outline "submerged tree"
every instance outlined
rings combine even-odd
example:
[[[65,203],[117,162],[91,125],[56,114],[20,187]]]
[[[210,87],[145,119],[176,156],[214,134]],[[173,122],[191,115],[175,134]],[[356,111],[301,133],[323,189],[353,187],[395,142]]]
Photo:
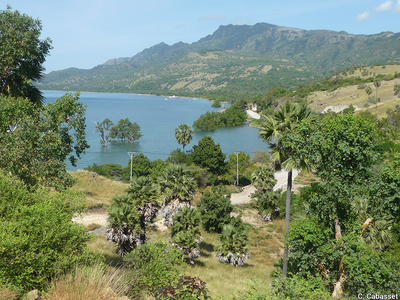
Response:
[[[131,143],[133,143],[141,137],[143,136],[140,131],[140,127],[136,122],[132,123],[129,120],[129,118],[125,118],[127,119],[122,119],[118,121],[117,125],[113,126],[110,130],[110,137],[113,138],[117,138],[124,141],[127,140]]]
[[[99,135],[101,139],[100,142],[102,147],[107,147],[108,145],[109,139],[111,138],[111,134],[110,132],[112,128],[113,124],[114,125],[112,121],[107,118],[106,118],[101,123],[95,122],[95,127],[96,131],[93,132]]]
[[[193,134],[193,132],[188,124],[180,124],[175,130],[175,137],[178,143],[179,144],[183,146],[183,152],[185,147],[185,146],[189,144],[191,142]]]

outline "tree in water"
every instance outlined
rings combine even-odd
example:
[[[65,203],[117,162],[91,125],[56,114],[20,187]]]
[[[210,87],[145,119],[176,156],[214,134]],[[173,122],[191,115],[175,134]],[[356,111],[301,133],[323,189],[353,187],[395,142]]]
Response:
[[[193,134],[193,132],[188,124],[180,124],[175,130],[175,137],[178,143],[179,144],[183,146],[183,152],[185,147],[185,146],[189,144],[191,142]]]
[[[125,118],[127,119],[122,119],[118,121],[117,125],[113,126],[110,130],[110,137],[113,138],[117,138],[123,141],[127,140],[131,143],[133,143],[141,137],[143,136],[140,131],[140,127],[136,122],[132,123],[129,120],[129,118]]]
[[[107,147],[108,145],[109,139],[111,138],[111,134],[110,132],[112,128],[113,124],[114,125],[112,121],[107,118],[100,123],[96,122],[95,123],[95,127],[96,131],[93,132],[97,134],[101,137],[100,142],[102,147]]]

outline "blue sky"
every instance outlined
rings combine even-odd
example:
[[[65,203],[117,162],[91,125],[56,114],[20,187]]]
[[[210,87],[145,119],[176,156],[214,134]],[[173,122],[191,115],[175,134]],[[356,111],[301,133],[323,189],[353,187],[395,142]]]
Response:
[[[374,34],[386,31],[400,32],[400,0],[387,1],[381,0],[284,0],[280,1],[260,0],[212,0],[193,1],[189,0],[148,0],[144,1],[124,0],[7,0],[0,9],[6,9],[7,2],[15,10],[41,20],[43,27],[41,38],[48,37],[52,39],[54,48],[45,63],[46,72],[75,67],[83,69],[90,69],[112,58],[132,56],[143,50],[161,42],[171,45],[178,42],[192,43],[214,32],[221,25],[253,25],[260,22],[309,30],[322,29],[347,32],[353,34]]]

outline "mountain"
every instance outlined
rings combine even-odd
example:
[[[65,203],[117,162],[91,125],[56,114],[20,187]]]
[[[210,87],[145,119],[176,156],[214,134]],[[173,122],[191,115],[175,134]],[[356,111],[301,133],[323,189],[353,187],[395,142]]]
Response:
[[[126,92],[148,94],[192,96],[225,99],[240,98],[262,94],[272,87],[296,88],[301,85],[307,84],[341,68],[354,64],[361,65],[396,63],[400,62],[400,33],[385,32],[373,35],[354,35],[343,32],[323,30],[305,30],[278,26],[265,23],[259,23],[252,26],[246,25],[233,25],[221,26],[213,33],[191,44],[181,42],[171,45],[160,43],[131,57],[112,59],[89,70],[72,68],[47,74],[38,85],[40,89],[93,91],[100,92]]]

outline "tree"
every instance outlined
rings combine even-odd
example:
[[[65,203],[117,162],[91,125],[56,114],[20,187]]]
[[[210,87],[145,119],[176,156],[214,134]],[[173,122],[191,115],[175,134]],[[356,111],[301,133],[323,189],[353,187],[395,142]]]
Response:
[[[118,254],[122,257],[133,250],[146,241],[146,225],[154,219],[160,207],[159,205],[160,201],[157,187],[149,177],[140,177],[132,180],[131,185],[123,195],[114,197],[109,209],[109,216],[110,224],[105,236],[107,240],[118,244]]]
[[[178,143],[179,144],[183,146],[183,152],[186,145],[187,145],[191,142],[193,134],[193,132],[188,124],[180,124],[175,130],[175,137]]]
[[[79,100],[79,93],[74,94],[66,94],[54,102],[46,105],[38,106],[26,99],[0,95],[0,168],[5,170],[18,177],[30,186],[39,184],[60,189],[72,186],[73,180],[66,170],[66,162],[68,158],[72,166],[76,166],[76,162],[89,146],[85,139],[85,115],[86,107]]]
[[[377,109],[378,96],[377,98],[378,90],[378,89],[381,85],[381,81],[379,80],[375,80],[373,83],[376,89],[376,107]]]
[[[397,95],[400,99],[400,84],[395,84],[394,87],[394,95]]]
[[[260,131],[260,135],[263,140],[268,142],[271,146],[271,153],[273,161],[277,169],[284,167],[288,172],[287,190],[286,209],[286,217],[285,232],[289,233],[290,215],[291,190],[292,186],[292,168],[310,169],[311,167],[306,159],[302,159],[295,161],[293,158],[293,148],[287,146],[282,140],[282,135],[292,132],[299,124],[303,120],[315,121],[315,116],[308,107],[291,102],[287,102],[282,105],[280,110],[275,112],[271,115],[263,116]],[[283,278],[287,277],[286,276],[288,261],[288,247],[285,245],[283,272]]]
[[[219,243],[215,248],[217,261],[218,260],[223,263],[228,263],[236,267],[238,266],[242,266],[249,257],[250,253],[250,249],[248,240],[248,236],[243,226],[239,226],[237,227],[232,224],[224,225],[222,232],[219,237]]]
[[[52,47],[50,38],[39,40],[42,28],[41,21],[20,13],[19,11],[11,11],[11,7],[7,5],[7,9],[0,12],[0,93],[7,96],[28,98],[31,102],[39,104],[43,102],[43,97],[40,91],[32,83],[38,81],[42,78],[44,69],[43,64]]]
[[[200,233],[201,220],[199,212],[197,208],[193,208],[183,207],[173,218],[173,222],[171,234],[171,242],[174,247],[180,251],[184,251],[188,255],[190,264],[194,264],[194,259],[200,257],[200,248],[199,246],[202,239],[201,232]]]
[[[198,145],[193,146],[193,151],[191,155],[194,164],[204,168],[208,169],[211,173],[220,175],[224,173],[226,169],[226,165],[225,160],[226,155],[222,153],[221,148],[219,144],[215,144],[213,139],[209,136],[205,136],[202,140],[199,141]]]
[[[189,207],[191,206],[190,202],[196,189],[196,182],[189,168],[183,165],[168,165],[163,175],[159,177],[158,182],[159,188],[161,193],[164,197],[163,208],[164,223],[167,227],[171,223],[172,219],[179,211],[183,207]]]
[[[274,172],[273,172],[272,168],[267,165],[260,165],[251,175],[251,179],[252,183],[260,192],[264,193],[269,190],[272,190],[275,185],[277,181],[274,176]]]
[[[95,125],[96,131],[93,132],[99,135],[101,139],[100,142],[102,147],[107,147],[108,145],[109,139],[111,138],[111,134],[110,132],[112,128],[113,124],[114,125],[112,121],[107,118],[100,123],[96,122],[95,121]]]
[[[198,206],[197,206],[201,215],[203,227],[209,232],[215,232],[220,233],[224,225],[229,224],[231,221],[230,213],[234,210],[230,200],[230,196],[226,188],[227,187],[212,187],[212,191],[207,190],[203,192]]]
[[[140,131],[140,127],[136,122],[132,123],[129,120],[129,118],[125,118],[127,119],[122,119],[118,121],[117,125],[113,126],[110,130],[110,137],[112,138],[116,138],[120,139],[124,141],[127,139],[130,143],[134,143],[134,141],[139,139],[139,138],[143,136]]]

